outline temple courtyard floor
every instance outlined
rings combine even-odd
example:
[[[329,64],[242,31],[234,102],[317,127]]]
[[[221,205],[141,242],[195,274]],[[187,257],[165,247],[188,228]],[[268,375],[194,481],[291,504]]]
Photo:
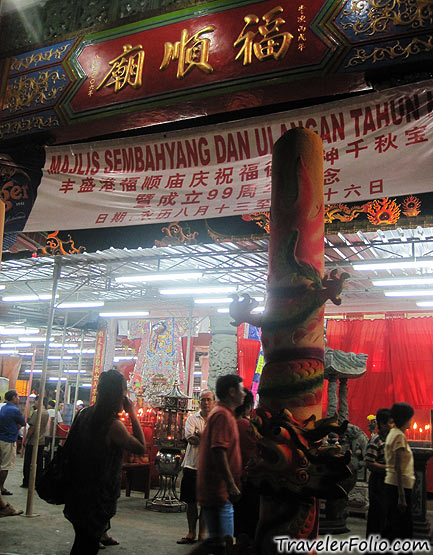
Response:
[[[133,492],[128,499],[123,491],[118,503],[117,515],[112,519],[110,534],[120,542],[119,546],[109,547],[99,552],[108,555],[124,553],[130,555],[179,555],[188,554],[191,550],[191,546],[179,545],[175,542],[187,532],[185,513],[163,513],[146,510],[142,492]],[[0,518],[0,555],[40,555],[65,555],[70,553],[74,535],[71,524],[63,517],[63,506],[48,505],[35,494],[33,512],[39,515],[30,518],[23,516]],[[19,487],[22,480],[22,459],[18,457],[15,469],[9,473],[6,483],[6,488],[14,493],[4,498],[16,508],[26,510],[27,490]],[[364,536],[366,522],[363,518],[349,517],[347,523],[350,532],[337,536],[338,540],[351,536]]]

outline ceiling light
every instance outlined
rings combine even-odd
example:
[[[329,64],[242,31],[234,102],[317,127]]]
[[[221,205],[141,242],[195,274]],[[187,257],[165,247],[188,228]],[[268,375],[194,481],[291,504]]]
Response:
[[[404,290],[390,291],[384,291],[385,296],[390,297],[408,297],[406,296],[412,297],[433,296],[433,290],[431,289],[420,290],[402,289]]]
[[[104,306],[104,301],[83,301],[81,302],[64,302],[60,303],[55,307],[58,309],[72,309],[89,308],[93,308],[100,307]]]
[[[4,284],[0,284],[0,290],[5,290],[6,286]]]
[[[47,357],[49,361],[50,360],[71,360],[74,358],[71,356],[63,356],[63,357],[59,355],[51,355]]]
[[[66,343],[63,345],[60,343],[53,342],[53,343],[50,342],[49,346],[52,348],[60,348],[63,346],[66,348],[76,348],[78,347],[78,343]]]
[[[194,299],[194,303],[199,304],[219,304],[230,303],[234,300],[233,299],[229,297],[223,297],[219,298],[204,298]]]
[[[217,311],[219,313],[229,313],[229,307],[226,307],[222,308],[218,308]]]
[[[18,352],[18,355],[21,356],[33,356],[33,353],[25,352]]]
[[[264,312],[265,308],[264,306],[260,306],[255,308],[250,312],[255,313],[259,313]]]
[[[42,373],[42,370],[35,370],[34,368],[33,373]],[[26,370],[23,372],[27,373],[31,373],[33,371],[31,370]]]
[[[116,277],[115,280],[118,283],[130,283],[163,281],[180,280],[198,279],[203,276],[203,272],[185,272],[183,273],[160,273],[139,275],[135,275]]]
[[[27,336],[23,337],[19,337],[18,340],[21,342],[39,343],[43,343],[47,340],[46,339],[45,337],[36,337]],[[19,345],[22,346],[22,344]]]
[[[78,374],[78,370],[76,369],[72,369],[74,370],[64,370],[64,373]],[[86,370],[80,370],[79,373],[82,374],[86,374]],[[72,358],[71,356],[70,358]]]
[[[433,284],[433,276],[431,277],[416,277],[381,279],[372,279],[372,285],[381,287],[384,286],[405,286],[412,285]]]
[[[53,377],[49,377],[48,380],[50,381],[54,381],[52,382],[56,381],[57,382],[60,378],[60,381],[67,381],[67,378],[61,378]]]
[[[18,352],[15,350],[6,350],[6,349],[0,352],[0,356],[5,355],[18,355]]]
[[[95,354],[95,349],[83,349],[81,352],[80,349],[68,349],[67,352],[71,354]]]
[[[416,303],[418,307],[433,307],[433,301],[421,301]]]
[[[127,356],[121,357],[123,356],[116,356],[118,357],[114,357],[113,361],[116,362],[118,362],[122,360],[137,360],[137,357],[135,356]]]
[[[2,299],[3,302],[21,302],[42,301],[51,300],[52,296],[51,294],[30,294],[26,295],[15,295],[3,296]],[[58,297],[58,295],[55,296]]]
[[[352,267],[354,270],[361,271],[388,270],[401,269],[433,268],[433,259],[425,259],[416,261],[412,259],[408,260],[402,259],[391,259],[389,260],[380,262],[368,263],[367,264],[361,263],[353,264]]]
[[[141,311],[129,312],[126,311],[122,312],[100,312],[99,315],[102,318],[112,318],[110,317],[117,318],[123,318],[132,317],[130,318],[148,316],[150,312],[146,311]]]
[[[18,343],[4,343],[0,344],[0,348],[6,349],[13,348],[22,348],[29,347],[32,345],[29,343],[20,343],[16,342]]]
[[[207,287],[197,287],[165,289],[160,289],[159,291],[161,295],[192,295],[201,294],[224,293],[228,293],[237,291],[235,286],[209,286]]]
[[[79,387],[87,388],[91,388],[92,386],[92,384],[90,383],[82,383],[84,384],[80,384]]]
[[[1,325],[0,330],[0,335],[19,335],[34,334],[39,333],[40,330],[37,328],[26,328],[20,327],[12,328],[7,328]],[[25,341],[28,341],[27,337]]]

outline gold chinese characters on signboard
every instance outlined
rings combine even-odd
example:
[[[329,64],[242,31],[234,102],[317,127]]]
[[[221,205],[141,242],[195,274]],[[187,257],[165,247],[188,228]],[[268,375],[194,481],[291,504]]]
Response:
[[[289,49],[293,36],[290,32],[280,32],[279,27],[285,23],[285,20],[278,15],[283,12],[282,6],[277,6],[262,16],[265,25],[258,25],[257,30],[252,30],[251,27],[258,24],[260,20],[256,14],[250,14],[244,17],[245,25],[240,34],[234,43],[234,47],[242,46],[235,58],[237,60],[243,56],[243,65],[246,66],[252,63],[253,52],[258,61],[263,61],[269,59],[279,60],[283,58]]]
[[[287,22],[281,16],[284,9],[280,6],[276,6],[263,15],[260,19],[256,14],[249,14],[244,17],[245,24],[241,32],[233,44],[233,49],[240,49],[234,56],[234,60],[242,59],[242,65],[246,66],[252,63],[254,57],[261,62],[272,59],[277,61],[282,59],[287,53],[294,35],[287,31],[280,31],[280,27]],[[196,68],[207,75],[215,71],[209,60],[211,44],[211,38],[203,35],[213,33],[216,28],[212,25],[208,25],[191,35],[186,28],[181,31],[180,40],[172,42],[165,42],[163,57],[159,70],[163,71],[167,69],[171,62],[177,62],[176,79],[183,79]],[[123,52],[108,63],[111,68],[96,88],[91,84],[89,91],[89,96],[105,87],[112,87],[116,94],[128,85],[136,89],[141,88],[145,53],[141,44],[134,46],[127,44],[123,46]],[[305,16],[303,12],[304,6],[299,7],[298,28],[298,50],[302,50],[305,46]],[[92,67],[92,74],[94,80],[95,63]]]
[[[188,31],[183,29],[181,35],[181,40],[174,43],[166,42],[164,46],[164,57],[159,70],[165,70],[168,66],[172,60],[178,62],[176,78],[183,79],[195,67],[207,74],[212,73],[213,69],[208,60],[209,56],[210,42],[210,38],[203,38],[199,35],[215,31],[215,27],[211,25],[200,30],[189,38]]]
[[[107,87],[114,86],[114,92],[118,92],[123,89],[127,84],[136,89],[140,88],[142,84],[142,73],[145,53],[142,46],[138,45],[134,47],[128,44],[123,46],[123,53],[118,56],[109,62],[111,68],[102,81],[95,90],[101,89],[104,85]]]

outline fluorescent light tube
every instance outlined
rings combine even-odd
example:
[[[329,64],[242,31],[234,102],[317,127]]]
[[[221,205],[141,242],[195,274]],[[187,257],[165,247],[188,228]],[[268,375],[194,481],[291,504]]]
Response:
[[[64,348],[77,348],[79,344],[75,343],[65,343],[64,346]],[[50,348],[60,348],[62,347],[62,343],[61,343],[54,342],[49,344]]]
[[[122,360],[137,360],[137,357],[135,356],[117,356],[113,358],[114,363],[115,362],[118,362]]]
[[[21,328],[23,327],[7,328],[1,325],[0,330],[0,335],[23,335],[30,334],[28,335],[39,333],[39,328]],[[25,341],[28,341],[27,337]]]
[[[71,360],[74,358],[71,356],[63,356],[63,357],[59,355],[51,355],[47,357],[49,361],[50,360],[62,360],[60,359],[67,360]]]
[[[184,272],[182,273],[160,273],[139,275],[135,275],[116,277],[115,280],[118,283],[131,283],[164,281],[179,280],[199,279],[203,276],[203,272]]]
[[[149,311],[138,311],[126,312],[128,311],[123,312],[119,311],[120,312],[100,312],[99,315],[102,318],[129,318],[127,317],[135,318],[139,317],[148,316],[149,315]]]
[[[398,260],[392,259],[388,261],[377,262],[365,264],[353,264],[352,267],[354,270],[361,271],[387,270],[398,269],[406,269],[429,268],[433,268],[433,260],[423,260],[415,261],[411,260],[409,261],[402,259]]]
[[[433,301],[421,301],[416,303],[418,307],[433,307]]]
[[[78,374],[78,370],[76,369],[72,370],[64,370],[64,373]],[[86,370],[80,370],[80,374],[86,374]],[[71,356],[70,358],[72,358]]]
[[[433,276],[431,277],[412,277],[400,278],[378,279],[372,279],[372,285],[380,287],[397,286],[420,285],[425,284],[429,285],[433,285]]]
[[[265,308],[264,306],[260,306],[255,308],[250,312],[255,313],[259,313],[264,312]]]
[[[203,287],[191,287],[167,289],[160,289],[159,291],[161,295],[196,295],[201,294],[224,293],[228,293],[237,291],[235,286],[210,286],[206,287],[202,286]]]
[[[221,304],[230,303],[234,300],[233,299],[228,297],[224,298],[220,297],[222,298],[204,298],[194,299],[194,303],[197,304]]]
[[[6,349],[0,352],[0,356],[5,355],[18,355],[18,352],[15,350],[6,350]]]
[[[20,343],[16,342],[18,343],[4,343],[0,344],[0,348],[4,348],[8,349],[13,348],[24,348],[29,347],[32,345],[29,343]]]
[[[42,370],[33,370],[33,373],[42,373]],[[31,370],[26,370],[23,372],[27,373],[31,373]]]
[[[217,311],[219,313],[225,313],[225,314],[229,313],[229,308],[227,307],[223,307],[225,308],[218,308]]]
[[[87,388],[91,388],[92,386],[92,384],[90,383],[86,383],[84,384],[80,384],[79,387]]]
[[[45,337],[37,337],[25,336],[23,337],[19,337],[18,340],[20,341],[34,343],[45,343],[46,339]]]
[[[21,356],[33,356],[33,353],[25,352],[18,352],[18,355]],[[0,354],[1,356],[1,352]]]
[[[84,349],[82,351],[81,350],[82,354],[95,354],[95,349]],[[71,354],[80,354],[80,350],[81,349],[68,349],[67,352]]]
[[[50,381],[57,382],[59,378],[53,377],[49,377],[48,380]],[[60,378],[60,381],[67,381],[67,378]]]
[[[404,289],[405,290],[389,291],[384,291],[385,296],[390,297],[416,297],[429,296],[433,296],[433,289],[418,290]]]
[[[83,301],[81,302],[63,302],[59,303],[56,307],[58,309],[70,309],[89,308],[93,308],[100,307],[104,306],[104,301]]]
[[[51,294],[29,294],[27,295],[15,295],[3,296],[2,299],[3,302],[28,302],[35,301],[33,302],[51,300],[52,296]],[[58,295],[55,296],[58,297]]]
[[[1,284],[0,285],[0,290],[5,290],[6,286],[7,285]]]

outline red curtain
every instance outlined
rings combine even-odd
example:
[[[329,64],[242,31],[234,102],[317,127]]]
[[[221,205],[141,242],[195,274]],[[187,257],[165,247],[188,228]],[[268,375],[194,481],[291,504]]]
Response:
[[[376,414],[377,408],[390,407],[393,403],[403,401],[412,405],[415,410],[414,420],[420,425],[430,424],[430,411],[433,407],[433,317],[421,317],[408,319],[403,318],[367,320],[329,320],[327,327],[327,341],[330,348],[351,352],[368,354],[367,371],[363,377],[349,381],[349,416],[352,423],[367,431],[367,415]],[[429,465],[429,491],[433,490],[433,465]]]
[[[257,363],[257,359],[260,351],[261,342],[253,339],[244,339],[244,329],[245,325],[243,324],[237,328],[238,367],[238,373],[243,379],[243,385],[250,390]]]
[[[433,407],[433,317],[407,319],[403,318],[392,319],[328,321],[327,330],[328,347],[345,351],[368,354],[367,373],[361,378],[349,381],[349,406],[351,422],[367,430],[367,416],[376,412],[378,408],[391,406],[394,402],[405,401],[412,405],[418,414],[428,422],[429,412]]]

